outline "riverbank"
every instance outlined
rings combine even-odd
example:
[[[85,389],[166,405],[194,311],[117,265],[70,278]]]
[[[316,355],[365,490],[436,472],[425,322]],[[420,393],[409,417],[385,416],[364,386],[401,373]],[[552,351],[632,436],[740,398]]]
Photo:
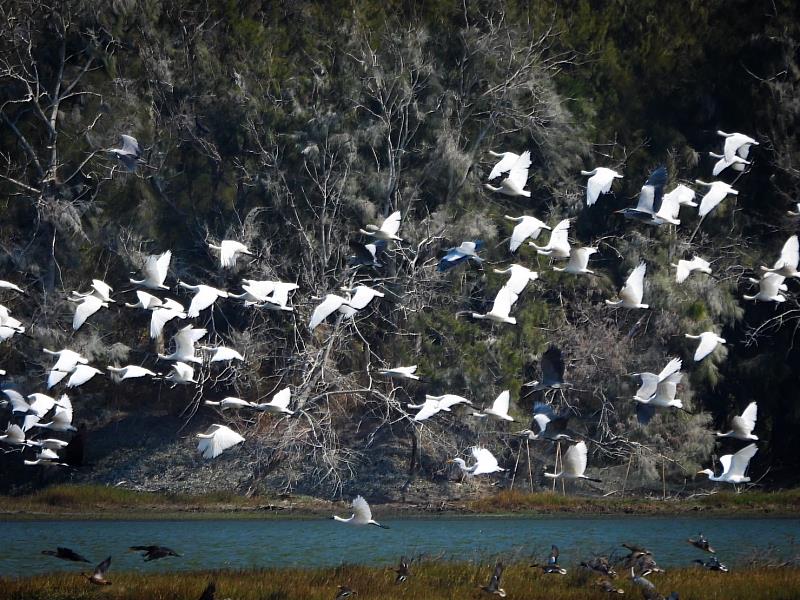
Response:
[[[29,519],[48,518],[71,519],[132,519],[317,518],[348,510],[345,502],[333,502],[305,496],[283,495],[270,498],[218,493],[203,495],[162,494],[132,491],[121,488],[89,485],[58,485],[24,496],[0,496],[0,519]],[[432,504],[373,504],[373,512],[382,516],[471,515],[578,514],[607,515],[630,514],[639,515],[702,514],[725,515],[795,515],[800,513],[800,490],[786,490],[771,492],[751,491],[739,494],[726,490],[710,494],[667,499],[651,498],[590,497],[547,493],[531,493],[503,490],[491,497],[466,501],[453,500]]]
[[[102,588],[103,598],[118,600],[197,600],[209,581],[215,582],[218,598],[245,600],[281,599],[330,600],[336,594],[337,586],[344,585],[358,592],[358,597],[379,600],[394,598],[423,598],[430,600],[480,597],[479,587],[487,584],[493,568],[491,564],[424,562],[411,564],[411,575],[405,583],[395,585],[395,575],[391,568],[350,566],[327,569],[264,569],[240,571],[207,571],[173,574],[114,573],[113,563],[106,577],[113,583]],[[682,600],[723,598],[727,600],[760,600],[800,597],[800,567],[734,569],[728,573],[718,573],[692,567],[649,576],[662,595],[677,590]],[[583,569],[571,567],[567,576],[547,575],[524,564],[514,564],[505,569],[501,583],[509,599],[542,598],[565,600],[609,597],[597,586],[598,576]],[[17,579],[0,579],[3,598],[24,598],[28,600],[80,600],[97,597],[98,589],[79,576],[80,567],[76,567],[76,574],[57,574]],[[613,582],[628,595],[640,598],[641,592],[625,576]]]

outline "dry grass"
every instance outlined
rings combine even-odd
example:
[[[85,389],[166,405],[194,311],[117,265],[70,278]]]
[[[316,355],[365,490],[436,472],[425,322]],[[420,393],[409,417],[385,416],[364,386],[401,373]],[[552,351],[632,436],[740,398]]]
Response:
[[[358,592],[358,598],[381,600],[393,598],[401,599],[452,600],[490,598],[478,589],[488,581],[491,569],[490,565],[480,565],[430,562],[419,565],[412,564],[412,576],[405,584],[394,585],[394,574],[387,568],[345,566],[333,569],[299,570],[295,569],[203,572],[146,575],[108,572],[113,585],[100,588],[91,585],[76,575],[57,574],[16,580],[0,579],[0,596],[12,600],[75,600],[101,597],[118,600],[197,600],[209,579],[216,582],[218,598],[238,600],[332,600],[338,585],[347,585]],[[756,600],[800,598],[800,569],[738,570],[725,574],[688,568],[650,577],[662,594],[678,591],[682,600]],[[508,567],[501,582],[510,599],[546,598],[550,600],[565,600],[609,597],[594,587],[596,578],[583,571],[574,571],[564,577],[545,574],[520,564]],[[637,598],[641,595],[627,579],[619,579],[615,582],[631,597]]]

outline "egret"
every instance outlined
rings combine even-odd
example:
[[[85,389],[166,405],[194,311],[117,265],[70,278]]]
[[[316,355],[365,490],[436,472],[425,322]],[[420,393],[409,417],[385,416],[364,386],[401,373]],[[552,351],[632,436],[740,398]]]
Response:
[[[365,244],[354,240],[350,240],[349,244],[354,253],[352,256],[348,257],[348,265],[351,267],[368,266],[379,270],[383,265],[380,261],[380,257],[386,250],[387,242],[383,240],[377,240],[373,243]]]
[[[758,441],[759,438],[752,433],[755,427],[757,418],[757,402],[750,402],[741,415],[734,416],[731,422],[731,430],[725,433],[716,432],[716,436],[746,441]]]
[[[0,434],[0,442],[11,445],[26,445],[26,437],[24,431],[17,425],[9,422],[2,436]]]
[[[81,562],[90,563],[90,561],[83,556],[68,548],[64,547],[57,547],[55,551],[51,550],[45,550],[41,551],[41,554],[55,557],[64,560],[75,562]]]
[[[534,413],[530,428],[519,432],[519,434],[527,436],[529,440],[533,441],[542,439],[554,442],[565,441],[575,441],[566,433],[569,416],[565,414],[556,414],[549,405],[542,403],[538,403],[534,406],[533,413]]]
[[[498,153],[491,151],[488,151],[490,155],[496,158],[502,159],[496,163],[490,172],[486,180],[491,181],[510,171],[521,155],[511,152],[506,152]]]
[[[603,167],[598,167],[590,171],[581,170],[581,175],[588,176],[586,198],[587,206],[591,206],[596,203],[600,195],[609,193],[611,189],[614,179],[624,177],[611,169]]]
[[[237,299],[241,299],[245,301],[245,306],[250,306],[264,303],[273,292],[277,282],[266,280],[262,281],[258,280],[243,279],[241,286],[244,291],[242,294],[234,294],[228,291],[228,297]]]
[[[546,563],[543,565],[536,563],[529,566],[539,568],[541,568],[544,574],[555,574],[566,575],[568,571],[558,565],[559,551],[558,547],[555,545],[551,545],[551,550]]]
[[[146,292],[140,291],[136,291],[137,301],[135,304],[125,303],[125,307],[130,308],[140,308],[146,310],[153,310],[154,308],[161,307],[162,303],[161,299]]]
[[[479,475],[505,471],[506,469],[499,467],[498,461],[488,449],[475,446],[470,449],[475,463],[468,467],[463,459],[459,457],[453,459],[449,462],[455,463],[463,473],[469,477],[473,477]]]
[[[172,299],[168,298],[163,301],[161,306],[151,308],[150,335],[151,339],[155,339],[160,336],[166,323],[175,318],[186,319],[187,315],[182,305]]]
[[[218,424],[214,424],[209,427],[205,433],[199,433],[195,436],[200,440],[198,444],[197,450],[202,454],[203,458],[210,459],[215,458],[228,449],[246,440],[246,439],[226,426]]]
[[[746,483],[750,481],[750,477],[744,476],[750,461],[757,452],[758,449],[756,443],[752,443],[733,454],[720,457],[720,462],[723,468],[723,472],[717,477],[712,469],[699,470],[697,474],[706,474],[711,481],[735,484]]]
[[[481,589],[487,593],[501,597],[505,597],[507,595],[504,589],[500,588],[500,582],[504,568],[502,563],[498,561],[489,582],[486,586],[481,586]]]
[[[634,399],[637,403],[636,409],[637,419],[641,424],[646,424],[651,420],[655,413],[655,408],[667,408],[672,407],[684,410],[682,400],[674,398],[677,392],[677,386],[682,379],[683,375],[679,370],[666,376],[657,383],[654,394],[646,398],[640,397],[638,392]],[[642,388],[646,385],[643,383]]]
[[[182,556],[173,550],[167,547],[155,545],[150,545],[148,546],[132,546],[128,548],[131,551],[141,552],[145,562],[165,558],[172,556],[177,557]]]
[[[0,341],[10,339],[16,334],[20,334],[25,332],[25,328],[20,321],[15,318],[10,316],[8,309],[4,306],[0,305]]]
[[[77,303],[76,309],[74,314],[72,326],[76,332],[86,321],[91,316],[97,312],[102,308],[108,308],[108,303],[92,295],[88,295],[80,299],[74,299],[70,298],[70,300]]]
[[[445,394],[438,396],[426,395],[425,397],[426,401],[431,400],[435,400],[439,402],[440,410],[448,411],[454,406],[461,404],[467,404],[472,406],[472,402],[469,400],[460,396],[452,394]]]
[[[450,248],[447,253],[439,262],[437,266],[437,271],[444,272],[472,259],[480,265],[483,260],[477,253],[483,248],[484,243],[480,240],[474,241],[465,241],[458,247]]]
[[[107,150],[112,154],[115,155],[127,172],[134,172],[141,154],[141,149],[136,139],[130,135],[122,134],[121,136],[122,144],[121,148]]]
[[[15,291],[19,293],[25,294],[24,290],[15,284],[4,280],[0,280],[0,289],[7,289]]]
[[[34,445],[47,449],[57,451],[62,450],[67,447],[69,443],[63,440],[52,438],[37,440]]]
[[[351,503],[353,514],[348,518],[344,518],[334,515],[332,519],[339,522],[360,526],[367,525],[373,525],[381,528],[388,529],[388,527],[379,523],[372,518],[372,513],[369,505],[365,499],[359,495]]]
[[[397,575],[396,574],[395,584],[403,583],[407,580],[410,575],[409,563],[405,556],[401,556],[398,567],[394,569]]]
[[[111,563],[111,556],[109,556],[97,566],[92,574],[81,573],[90,583],[98,585],[111,585],[111,582],[105,579],[105,575],[109,568]]]
[[[711,547],[709,542],[703,534],[700,532],[696,538],[691,538],[687,539],[688,543],[697,548],[713,554],[716,551]]]
[[[112,374],[111,376],[114,381],[120,382],[126,379],[140,378],[147,376],[154,377],[158,376],[157,373],[143,367],[135,365],[127,365],[123,367],[107,366],[107,370]]]
[[[528,386],[533,386],[534,390],[549,389],[556,389],[569,387],[573,384],[564,381],[565,364],[563,358],[562,351],[557,346],[551,345],[547,349],[543,354],[540,363],[542,378],[541,382],[534,380],[523,385]]]
[[[439,412],[443,410],[450,412],[450,408],[443,409],[440,404],[440,401],[433,399],[426,399],[424,403],[419,405],[409,404],[407,405],[409,409],[412,409],[420,411],[414,417],[414,422],[421,422],[430,418]]]
[[[529,245],[535,248],[538,254],[549,256],[553,258],[569,258],[571,249],[568,239],[568,231],[570,227],[570,223],[569,219],[564,219],[558,223],[552,231],[547,245],[543,246],[539,246],[532,242],[529,242]]]
[[[172,370],[164,379],[171,382],[173,386],[180,385],[187,385],[191,383],[198,383],[198,381],[194,379],[194,368],[186,363],[178,361],[171,365]]]
[[[518,295],[504,286],[498,292],[494,300],[491,310],[485,314],[475,313],[471,313],[472,318],[481,320],[485,319],[500,323],[516,324],[516,318],[508,316],[513,305],[518,300]]]
[[[290,387],[286,387],[275,394],[269,403],[264,403],[254,404],[254,409],[274,414],[286,414],[290,416],[295,412],[288,408],[291,401],[291,391]]]
[[[254,254],[248,249],[246,245],[234,240],[222,240],[219,245],[208,243],[208,247],[212,249],[220,252],[220,267],[224,269],[230,269],[235,267],[237,259],[241,255],[254,256]]]
[[[755,283],[759,285],[759,291],[753,295],[743,295],[743,299],[750,301],[776,302],[780,303],[786,301],[786,297],[779,292],[787,290],[784,276],[773,273],[765,273],[760,280],[749,278],[750,283]]]
[[[800,278],[800,271],[798,271],[798,264],[800,261],[800,244],[798,241],[798,236],[795,234],[789,238],[783,245],[780,256],[776,261],[771,269],[764,266],[760,266],[762,271],[787,278]]]
[[[235,360],[244,361],[244,357],[237,350],[223,346],[214,347],[206,346],[199,346],[199,348],[211,353],[211,356],[209,360],[210,363],[217,362],[226,362]]]
[[[130,283],[154,290],[163,289],[169,289],[164,285],[172,255],[171,251],[169,250],[159,255],[150,255],[146,258],[142,271],[143,279],[139,280],[130,279]]]
[[[696,349],[693,357],[695,362],[699,362],[700,361],[714,351],[718,344],[725,344],[726,340],[715,333],[710,331],[706,331],[698,335],[685,334],[685,338],[699,340],[701,341]]]
[[[712,273],[709,262],[699,257],[695,256],[690,260],[679,260],[677,264],[671,264],[671,266],[676,268],[676,283],[683,283],[693,271],[699,271],[708,274]]]
[[[515,420],[508,414],[510,403],[510,394],[509,390],[504,390],[495,400],[492,405],[481,412],[474,412],[472,416],[481,417],[490,417],[495,419],[513,422]]]
[[[401,211],[395,211],[384,219],[380,227],[370,224],[366,225],[366,230],[359,228],[359,232],[364,235],[371,236],[378,240],[389,241],[403,241],[397,234],[399,230],[401,222]]]
[[[505,269],[492,269],[496,274],[511,274],[503,287],[517,295],[520,295],[524,290],[529,282],[537,281],[538,277],[538,273],[518,264],[513,264]]]
[[[22,428],[23,431],[27,431],[43,417],[51,411],[56,403],[55,399],[45,394],[39,393],[35,393],[27,396],[28,401],[28,407]]]
[[[542,230],[551,230],[551,228],[543,222],[534,217],[524,215],[519,217],[513,217],[505,214],[505,219],[518,223],[513,229],[510,241],[510,250],[513,254],[526,239],[536,240],[539,236]]]
[[[92,379],[95,375],[103,373],[94,367],[87,365],[77,365],[72,371],[71,375],[67,383],[66,387],[71,388],[78,387]]]
[[[668,176],[667,170],[664,166],[660,166],[652,171],[645,183],[641,188],[636,207],[632,208],[628,207],[617,211],[616,212],[628,218],[638,220],[650,224],[657,225],[653,217],[660,211],[663,197],[664,188],[667,182]]]
[[[730,194],[733,195],[738,195],[738,191],[733,188],[727,183],[720,181],[709,183],[699,180],[694,180],[698,184],[709,188],[709,191],[703,196],[698,213],[701,218],[709,213]]]
[[[290,292],[299,288],[297,284],[289,282],[285,282],[275,281],[272,294],[264,300],[262,306],[271,310],[280,310],[290,312],[294,311],[293,307],[288,305]]]
[[[750,147],[753,145],[759,145],[759,143],[751,137],[740,133],[727,133],[718,130],[717,134],[726,138],[724,144],[724,157],[728,162],[733,162],[735,154],[744,159],[748,157]]]
[[[70,466],[65,463],[59,462],[59,457],[55,450],[47,449],[43,449],[36,455],[34,460],[23,460],[23,464],[27,466],[47,465],[48,466]]]
[[[514,197],[518,196],[531,197],[530,191],[523,189],[527,183],[529,168],[531,164],[530,155],[530,151],[525,151],[518,157],[510,167],[508,174],[500,183],[500,187],[495,187],[487,183],[485,185],[486,189]]]
[[[68,374],[72,372],[78,364],[87,365],[89,360],[76,352],[69,349],[63,349],[59,351],[53,351],[43,347],[42,351],[46,354],[59,357],[48,375],[47,388],[50,389],[62,380]]]
[[[663,194],[661,198],[661,204],[655,211],[649,224],[659,226],[668,223],[677,226],[682,222],[678,219],[680,209],[680,196],[673,194]]]
[[[563,456],[562,463],[562,470],[558,472],[552,473],[544,472],[545,477],[556,479],[574,479],[572,480],[584,479],[595,482],[600,483],[602,480],[589,477],[584,474],[587,466],[587,458],[588,452],[587,447],[584,441],[580,441],[568,447]]]
[[[713,152],[707,153],[713,158],[718,159],[712,170],[712,174],[714,177],[718,176],[721,172],[730,167],[734,170],[739,172],[744,171],[745,166],[751,164],[750,162],[735,154],[730,161],[724,156]]]
[[[568,264],[562,268],[553,266],[554,271],[564,272],[577,275],[582,274],[594,274],[594,271],[587,269],[590,256],[598,252],[598,248],[588,247],[581,247],[571,250]]]
[[[337,311],[341,307],[348,304],[350,298],[344,298],[334,294],[327,294],[323,300],[315,309],[312,314],[309,324],[309,330],[313,331],[316,327],[330,315]]]
[[[218,406],[223,410],[229,408],[254,408],[255,404],[252,402],[246,401],[236,397],[226,397],[219,401],[204,400],[204,404],[211,406]]]
[[[194,328],[189,324],[178,331],[172,338],[174,343],[175,349],[170,355],[158,354],[158,357],[165,360],[171,360],[185,362],[202,363],[202,358],[195,355],[195,344],[203,337],[207,334],[207,330],[203,328]]]
[[[666,204],[673,207],[673,212],[670,216],[674,219],[678,217],[680,206],[684,206],[697,207],[698,205],[694,200],[696,195],[695,191],[683,184],[678,184],[674,189],[664,195],[662,202],[662,206]]]
[[[392,378],[407,379],[418,380],[421,378],[416,374],[417,370],[417,365],[414,365],[406,367],[395,367],[384,369],[379,369],[378,373]]]
[[[78,431],[72,424],[73,412],[72,404],[68,396],[64,394],[59,399],[52,408],[52,414],[51,420],[46,423],[37,422],[32,425],[33,427],[46,428],[55,431]],[[41,420],[51,414],[50,410],[46,415],[42,415]]]
[[[646,272],[646,264],[642,261],[630,274],[619,294],[620,299],[616,301],[606,300],[606,304],[613,306],[621,306],[625,308],[637,308],[646,309],[650,306],[642,303],[644,287],[644,279]]]
[[[71,291],[72,301],[77,301],[90,297],[96,298],[106,303],[111,303],[116,302],[110,297],[110,293],[114,290],[110,286],[103,281],[98,279],[92,279],[91,291],[85,292]]]
[[[199,316],[200,312],[212,306],[218,298],[225,298],[229,296],[227,292],[204,284],[192,285],[179,281],[178,285],[195,292],[186,315],[190,318],[194,318]]]
[[[693,563],[697,563],[707,569],[714,571],[723,572],[727,572],[729,571],[728,567],[721,563],[715,555],[706,560],[698,559],[693,560]]]
[[[673,358],[667,364],[660,373],[656,374],[648,372],[633,373],[634,376],[639,376],[641,380],[641,384],[634,396],[634,400],[641,401],[648,401],[656,392],[658,384],[680,370],[682,366],[682,361],[678,358]]]
[[[341,290],[347,292],[350,296],[346,303],[344,303],[337,309],[348,318],[353,317],[357,312],[366,308],[373,299],[378,298],[383,298],[385,294],[365,285],[360,285],[354,288],[341,288]]]

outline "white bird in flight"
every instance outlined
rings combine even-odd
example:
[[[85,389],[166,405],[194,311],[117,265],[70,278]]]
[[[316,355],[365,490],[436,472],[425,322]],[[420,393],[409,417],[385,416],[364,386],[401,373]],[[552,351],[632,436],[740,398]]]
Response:
[[[500,187],[495,187],[487,183],[484,185],[487,189],[501,193],[510,196],[518,196],[531,197],[531,192],[523,189],[527,183],[529,167],[531,163],[529,150],[520,154],[508,170],[508,176],[500,182]]]
[[[315,309],[312,314],[309,324],[309,330],[312,331],[330,315],[337,311],[343,306],[349,306],[349,298],[345,298],[335,294],[327,294],[319,305]]]
[[[288,408],[291,401],[291,391],[290,387],[286,387],[275,394],[272,398],[270,402],[255,404],[254,408],[258,410],[275,414],[282,414],[293,415],[295,412]]]
[[[169,289],[164,284],[167,274],[172,254],[170,250],[168,250],[159,255],[149,255],[146,259],[141,271],[144,279],[139,280],[129,279],[132,284],[155,290],[162,289]]]
[[[225,362],[234,360],[245,361],[244,356],[234,349],[223,346],[214,347],[208,346],[199,346],[200,349],[211,353],[209,361],[210,363],[217,362]]]
[[[784,302],[787,298],[779,292],[787,289],[784,281],[786,277],[773,273],[765,273],[760,280],[750,278],[749,282],[759,284],[759,291],[754,295],[743,295],[744,299],[750,301],[779,302]]]
[[[533,242],[529,242],[529,245],[535,248],[538,254],[549,256],[553,258],[569,258],[571,249],[568,239],[568,231],[570,227],[570,223],[569,219],[564,219],[553,228],[549,241],[546,246],[538,246]]]
[[[470,450],[476,462],[468,467],[463,459],[459,457],[452,459],[450,462],[457,464],[460,470],[469,477],[473,477],[478,475],[506,471],[500,467],[496,458],[488,449],[475,446],[470,449]]]
[[[180,385],[187,385],[191,383],[198,383],[194,378],[194,368],[184,362],[178,361],[171,365],[172,370],[164,379],[171,382],[173,386]]]
[[[283,282],[277,281],[272,283],[274,284],[272,294],[264,299],[262,307],[272,310],[280,310],[290,312],[294,311],[293,307],[289,306],[289,293],[299,288],[297,284],[289,282]]]
[[[229,408],[252,408],[256,405],[252,402],[246,401],[237,397],[226,397],[219,401],[204,400],[204,404],[211,406],[218,406],[223,410]]]
[[[253,256],[254,254],[248,249],[246,245],[234,240],[222,240],[219,245],[208,243],[209,248],[219,251],[220,255],[220,266],[224,269],[230,269],[235,267],[238,257],[242,255]]]
[[[103,308],[107,308],[109,303],[93,295],[87,295],[81,298],[69,298],[70,301],[77,303],[72,324],[73,330],[76,331],[85,323],[87,319]]]
[[[518,264],[513,264],[504,269],[493,269],[496,274],[511,274],[503,287],[517,295],[521,294],[530,282],[535,282],[538,278],[538,273]]]
[[[173,299],[167,298],[162,301],[161,306],[155,306],[151,309],[150,332],[150,337],[154,339],[158,338],[161,334],[166,323],[175,318],[186,319],[187,315],[182,305]]]
[[[167,360],[186,362],[202,363],[202,358],[195,355],[195,344],[207,334],[207,330],[202,328],[195,329],[190,324],[181,329],[173,336],[173,340],[175,348],[170,355],[158,354],[159,358]]]
[[[744,476],[750,461],[757,452],[758,448],[754,442],[732,455],[725,455],[720,457],[720,462],[723,468],[723,472],[717,477],[712,469],[699,470],[697,474],[706,474],[711,481],[735,484],[746,483],[750,481],[750,477]]]
[[[745,166],[751,164],[750,162],[735,154],[730,162],[725,156],[712,152],[707,153],[713,158],[718,159],[712,170],[712,174],[714,177],[718,176],[721,172],[730,167],[734,170],[739,172],[744,171]]]
[[[218,298],[224,298],[228,297],[228,292],[204,284],[192,285],[179,281],[178,285],[195,292],[186,315],[190,318],[194,318],[199,316],[200,312],[212,306]]]
[[[683,283],[689,276],[692,271],[699,271],[708,274],[712,273],[709,262],[699,257],[695,256],[690,260],[679,260],[677,264],[671,263],[671,266],[676,268],[676,283]]]
[[[516,324],[516,318],[508,316],[513,305],[518,300],[518,295],[508,288],[502,287],[498,292],[494,300],[491,310],[484,314],[472,312],[471,314],[472,318],[483,320],[489,320],[500,323],[512,324]]]
[[[731,430],[725,433],[716,432],[716,436],[723,438],[731,438],[746,441],[757,441],[759,438],[752,433],[756,425],[757,415],[757,402],[750,402],[741,415],[734,416],[731,422]]]
[[[384,219],[380,227],[370,224],[366,225],[366,229],[358,229],[361,234],[374,237],[375,239],[387,241],[402,241],[398,234],[401,223],[401,211],[395,211]]]
[[[159,298],[141,290],[136,290],[137,302],[133,304],[129,303],[125,303],[125,307],[130,308],[140,308],[146,310],[152,310],[163,305],[162,301]]]
[[[502,159],[496,163],[490,172],[486,180],[490,181],[508,172],[517,161],[520,155],[513,152],[505,152],[499,153],[489,150],[490,155],[496,158]]]
[[[726,340],[710,330],[697,335],[684,334],[687,339],[701,340],[694,354],[694,361],[697,363],[714,351],[718,344],[725,344]]]
[[[571,250],[569,261],[565,267],[553,267],[554,271],[564,272],[577,275],[582,274],[594,274],[594,271],[588,269],[588,264],[590,256],[598,252],[598,248],[588,247],[582,247]]]
[[[644,279],[646,272],[646,264],[642,261],[630,274],[619,294],[620,299],[616,301],[606,300],[606,304],[613,306],[621,306],[625,308],[637,308],[646,309],[650,306],[642,303],[644,287]]]
[[[21,293],[25,294],[24,290],[15,284],[4,280],[0,280],[0,289],[6,289],[15,291]]]
[[[584,474],[587,467],[587,460],[588,452],[587,447],[584,441],[580,441],[575,444],[570,446],[563,455],[562,470],[554,473],[544,472],[545,477],[557,479],[573,479],[571,480],[584,479],[599,483],[601,480],[589,477]]]
[[[586,196],[587,206],[591,206],[596,203],[600,195],[609,193],[615,178],[623,178],[623,176],[611,169],[603,167],[598,167],[590,171],[585,171],[581,170],[581,175],[590,176],[587,182],[587,191]]]
[[[215,458],[228,449],[245,441],[244,437],[224,425],[214,424],[209,427],[205,433],[199,433],[195,435],[199,440],[197,450],[202,454],[203,458],[210,459]]]
[[[738,191],[733,188],[727,183],[720,181],[709,183],[699,180],[694,180],[697,184],[702,185],[710,189],[703,197],[700,203],[700,207],[698,211],[699,216],[703,217],[708,214],[730,194],[734,195],[738,195]]]
[[[749,150],[752,145],[760,145],[757,141],[751,137],[740,133],[727,133],[718,130],[717,134],[726,138],[724,144],[724,157],[728,162],[733,162],[736,155],[744,159],[748,158]]]
[[[103,372],[91,366],[81,364],[76,366],[75,366],[67,383],[66,387],[71,388],[78,387],[86,383],[96,375]]]
[[[121,148],[107,150],[116,157],[127,172],[135,172],[138,160],[141,155],[141,150],[137,140],[133,136],[122,134],[121,136],[122,144]]]
[[[519,217],[513,217],[505,214],[505,219],[518,223],[514,228],[510,240],[510,250],[513,254],[520,246],[524,242],[528,239],[535,240],[538,238],[542,230],[552,230],[549,226],[535,217],[523,215]]]
[[[798,270],[798,264],[800,261],[800,244],[798,241],[798,236],[795,234],[788,238],[782,247],[780,257],[777,259],[772,268],[761,266],[762,271],[782,276],[786,278],[792,278],[790,277],[800,278],[800,273]]]
[[[417,369],[417,365],[413,365],[406,367],[401,366],[383,369],[379,369],[378,373],[392,378],[418,380],[421,378],[416,373]]]
[[[143,367],[136,365],[127,365],[123,367],[107,366],[107,370],[111,373],[111,378],[116,382],[120,382],[127,379],[131,379],[145,377],[145,376],[156,377],[157,373]]]
[[[364,498],[359,495],[353,500],[351,505],[353,512],[352,516],[348,518],[344,518],[334,515],[332,519],[339,522],[360,526],[367,525],[373,525],[381,528],[388,529],[388,527],[379,523],[373,519],[370,507]]]
[[[385,294],[365,285],[360,285],[354,288],[340,288],[344,291],[351,295],[345,304],[344,302],[338,309],[346,318],[354,317],[357,312],[365,308],[376,298],[383,298]]]
[[[490,417],[494,419],[513,422],[515,420],[509,415],[510,401],[510,394],[509,390],[504,390],[495,400],[492,405],[481,412],[474,412],[472,416],[479,417]]]
[[[66,377],[66,375],[72,372],[78,364],[88,364],[88,360],[80,354],[70,349],[63,349],[59,351],[53,351],[43,347],[42,351],[46,354],[59,357],[52,367],[48,376],[47,385],[47,389],[50,389]]]

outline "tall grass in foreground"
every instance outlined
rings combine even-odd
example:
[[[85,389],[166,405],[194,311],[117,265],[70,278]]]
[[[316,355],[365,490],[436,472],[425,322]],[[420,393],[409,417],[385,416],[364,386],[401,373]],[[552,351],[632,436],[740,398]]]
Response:
[[[218,599],[247,600],[332,600],[338,585],[347,585],[358,592],[358,598],[381,600],[395,599],[454,600],[490,598],[478,589],[487,583],[492,569],[491,565],[427,562],[420,565],[412,562],[412,576],[405,584],[394,585],[394,574],[389,568],[350,566],[326,569],[276,569],[158,574],[149,575],[113,572],[113,565],[107,576],[114,584],[99,589],[73,574],[57,574],[19,579],[0,579],[0,598],[13,600],[73,600],[102,598],[120,600],[197,600],[209,579],[216,582]],[[678,591],[682,600],[786,600],[800,598],[800,567],[744,569],[726,573],[715,573],[697,568],[678,569],[650,577],[662,594]],[[610,597],[594,586],[595,576],[583,570],[571,569],[567,576],[547,575],[522,563],[507,567],[501,584],[510,599],[574,600]],[[640,598],[641,594],[626,577],[620,577],[615,582],[629,597]]]

